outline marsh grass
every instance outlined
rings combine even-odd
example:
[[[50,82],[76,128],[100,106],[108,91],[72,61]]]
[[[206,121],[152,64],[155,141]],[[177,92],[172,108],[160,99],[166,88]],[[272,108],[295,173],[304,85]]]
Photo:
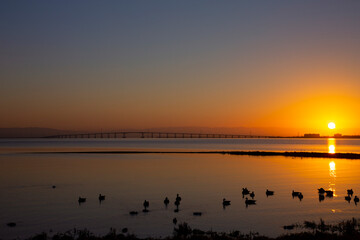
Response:
[[[312,221],[305,221],[301,224],[293,224],[294,229],[298,229],[302,232],[285,234],[275,238],[273,238],[262,236],[255,232],[244,234],[239,231],[234,231],[227,233],[223,232],[205,231],[197,229],[193,229],[185,222],[180,224],[174,228],[173,236],[164,238],[144,238],[147,240],[179,240],[183,239],[192,240],[301,240],[305,239],[316,240],[351,240],[360,239],[360,223],[358,219],[352,218],[352,219],[340,222],[336,224],[326,224],[324,220],[320,219],[319,223]],[[117,233],[116,229],[112,228],[105,236],[97,236],[86,229],[81,230],[75,229],[62,233],[58,233],[51,236],[46,233],[41,233],[27,239],[30,240],[137,240],[141,239],[132,234],[124,233],[124,228],[121,233]]]

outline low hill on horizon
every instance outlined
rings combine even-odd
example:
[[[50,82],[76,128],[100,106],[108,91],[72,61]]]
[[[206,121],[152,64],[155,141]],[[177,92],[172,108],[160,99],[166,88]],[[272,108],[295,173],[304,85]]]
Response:
[[[26,128],[0,128],[0,138],[37,138],[49,136],[53,135],[64,134],[73,133],[75,132],[62,130],[48,128],[32,127],[28,127]]]

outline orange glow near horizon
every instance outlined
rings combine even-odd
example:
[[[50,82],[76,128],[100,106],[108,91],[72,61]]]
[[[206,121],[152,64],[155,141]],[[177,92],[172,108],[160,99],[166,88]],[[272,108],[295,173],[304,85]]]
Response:
[[[30,108],[26,103],[21,106],[14,105],[11,112],[0,120],[0,127],[44,127],[69,130],[91,131],[127,129],[140,129],[170,127],[238,128],[242,127],[251,129],[242,132],[263,135],[297,136],[306,133],[316,133],[327,136],[335,134],[327,127],[330,121],[336,121],[336,131],[344,135],[353,135],[360,134],[360,129],[356,120],[360,118],[360,112],[353,109],[360,109],[360,98],[341,95],[317,95],[310,93],[306,96],[296,96],[292,98],[288,95],[281,97],[282,101],[274,99],[265,100],[262,96],[255,100],[244,99],[234,94],[229,97],[220,99],[194,99],[190,96],[180,103],[171,98],[164,102],[156,98],[143,104],[137,102],[135,107],[134,104],[124,105],[120,98],[112,100],[113,104],[109,105],[102,102],[108,99],[106,95],[90,108],[88,107],[89,103],[77,102],[79,104],[73,104],[76,100],[71,98],[63,100],[64,107],[59,110],[46,106],[47,101],[42,101],[39,107],[31,111],[20,110],[25,107]],[[247,100],[252,101],[246,106],[242,103]],[[231,100],[231,104],[226,103]]]
[[[315,95],[309,94],[309,97],[302,97],[303,99],[283,104],[286,106],[280,107],[270,113],[266,114],[261,120],[257,121],[257,125],[262,126],[266,124],[274,126],[280,126],[290,128],[299,128],[301,133],[319,133],[326,136],[334,134],[328,131],[336,128],[339,133],[352,135],[359,134],[359,132],[356,121],[360,116],[359,112],[354,110],[360,108],[360,99],[342,95],[323,95],[319,94]],[[336,126],[334,121],[336,118]]]

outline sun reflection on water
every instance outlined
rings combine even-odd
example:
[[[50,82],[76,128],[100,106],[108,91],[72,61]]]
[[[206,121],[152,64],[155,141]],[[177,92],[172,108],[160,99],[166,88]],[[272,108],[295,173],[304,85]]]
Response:
[[[336,165],[334,161],[330,161],[332,162],[329,162],[329,173],[330,179],[329,186],[329,190],[331,190],[335,193],[332,195],[336,196],[335,186],[336,174]]]
[[[333,138],[329,138],[328,141],[328,153],[333,154],[336,152],[335,149],[336,144],[335,143],[335,139]]]
[[[329,164],[330,172],[330,176],[335,177],[336,177],[336,172],[335,174],[336,166],[336,165],[334,161],[331,161]]]

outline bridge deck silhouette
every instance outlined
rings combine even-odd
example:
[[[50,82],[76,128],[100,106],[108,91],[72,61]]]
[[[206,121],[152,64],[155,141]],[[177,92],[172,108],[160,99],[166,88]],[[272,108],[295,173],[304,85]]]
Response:
[[[101,132],[85,133],[81,133],[63,134],[48,136],[44,138],[263,138],[264,136],[249,135],[237,134],[226,134],[204,133],[186,133],[164,132],[152,132],[138,131],[140,132],[132,131],[119,131],[115,132]]]

